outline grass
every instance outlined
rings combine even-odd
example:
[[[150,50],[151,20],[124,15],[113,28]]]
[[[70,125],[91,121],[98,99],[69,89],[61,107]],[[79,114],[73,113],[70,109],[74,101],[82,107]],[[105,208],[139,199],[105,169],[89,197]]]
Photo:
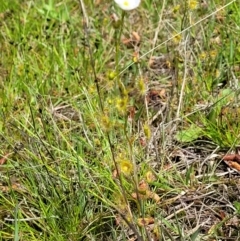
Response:
[[[193,0],[181,2],[169,1],[143,1],[138,9],[125,13],[121,32],[118,27],[122,12],[113,1],[94,1],[52,0],[46,1],[1,1],[0,8],[0,49],[0,134],[1,138],[0,181],[0,240],[192,240],[240,240],[239,225],[240,205],[238,172],[228,168],[222,160],[222,155],[239,150],[239,76],[240,52],[238,40],[240,21],[240,12],[236,1],[216,1],[198,2]]]

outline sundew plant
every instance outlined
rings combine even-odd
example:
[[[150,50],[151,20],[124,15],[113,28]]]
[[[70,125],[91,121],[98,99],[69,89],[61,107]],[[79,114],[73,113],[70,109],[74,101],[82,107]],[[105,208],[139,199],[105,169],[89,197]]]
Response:
[[[239,240],[240,205],[239,180],[240,167],[239,96],[240,58],[239,38],[240,34],[240,9],[237,1],[219,0],[200,1],[194,0],[177,1],[139,0],[44,0],[40,1],[22,0],[0,1],[0,139],[0,240],[51,240],[155,241],[190,240]]]

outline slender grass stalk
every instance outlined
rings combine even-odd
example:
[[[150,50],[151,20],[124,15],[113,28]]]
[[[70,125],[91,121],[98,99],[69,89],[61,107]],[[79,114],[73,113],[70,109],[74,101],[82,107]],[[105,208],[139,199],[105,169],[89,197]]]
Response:
[[[19,205],[18,203],[15,207],[14,214],[14,241],[19,241],[19,226],[18,215],[19,209]]]
[[[124,23],[125,11],[122,11],[121,19],[120,24],[120,25],[115,28],[114,41],[115,39],[115,62],[116,74],[117,74],[115,78],[116,79],[119,90],[120,95],[123,97],[126,95],[125,90],[124,84],[122,82],[120,78],[119,72],[120,68],[120,48],[121,38],[124,26]]]

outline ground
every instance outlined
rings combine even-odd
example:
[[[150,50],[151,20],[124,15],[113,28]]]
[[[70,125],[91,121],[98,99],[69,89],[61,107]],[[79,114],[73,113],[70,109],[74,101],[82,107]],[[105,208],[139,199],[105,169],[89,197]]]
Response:
[[[240,185],[239,181],[240,165],[239,146],[240,142],[239,121],[240,110],[239,105],[240,52],[239,43],[240,11],[237,1],[201,1],[189,0],[177,2],[173,1],[142,0],[139,7],[130,11],[122,11],[114,1],[90,0],[0,1],[0,139],[0,240],[145,240],[192,240],[240,240],[239,222],[240,212]]]

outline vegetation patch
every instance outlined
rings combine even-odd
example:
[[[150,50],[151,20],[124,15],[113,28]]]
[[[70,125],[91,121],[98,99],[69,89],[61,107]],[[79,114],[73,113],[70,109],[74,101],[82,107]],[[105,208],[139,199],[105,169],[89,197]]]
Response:
[[[204,1],[188,0],[179,2],[151,0],[117,0],[113,1],[69,0],[21,1],[13,0],[0,3],[0,139],[0,240],[104,240],[153,241],[174,240],[240,240],[239,222],[240,212],[239,174],[240,170],[240,132],[239,119],[240,115],[239,96],[240,58],[239,38],[240,34],[240,11],[237,1]]]

